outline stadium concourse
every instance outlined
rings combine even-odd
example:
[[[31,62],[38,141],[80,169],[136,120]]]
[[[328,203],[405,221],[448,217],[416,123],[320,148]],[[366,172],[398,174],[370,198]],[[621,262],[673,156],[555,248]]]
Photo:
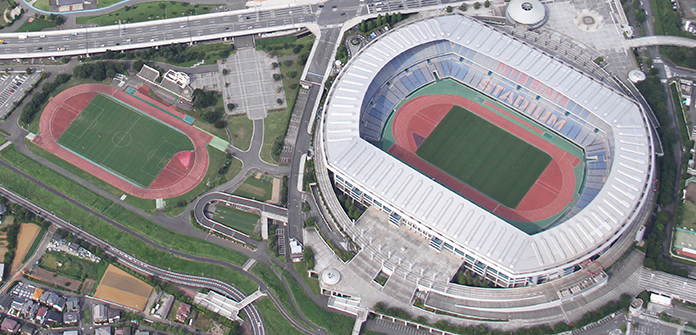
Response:
[[[147,96],[126,93],[116,88],[98,84],[85,84],[70,88],[51,98],[40,119],[40,133],[32,140],[37,145],[106,182],[133,196],[149,199],[169,198],[184,194],[194,188],[206,174],[208,166],[208,152],[206,146],[213,137],[191,126],[156,104]]]
[[[640,105],[620,92],[514,38],[471,18],[456,14],[444,14],[430,18],[423,18],[391,30],[377,39],[351,59],[334,82],[324,109],[317,146],[318,174],[330,173],[332,183],[324,176],[317,176],[325,195],[334,195],[334,187],[370,209],[370,220],[383,220],[398,235],[404,227],[425,239],[421,244],[459,262],[437,270],[441,274],[455,274],[459,264],[498,287],[496,295],[519,292],[521,309],[533,310],[534,301],[523,297],[533,291],[556,292],[538,301],[546,304],[553,295],[567,299],[592,291],[591,287],[605,283],[606,274],[588,275],[583,266],[594,259],[605,268],[612,265],[631,244],[632,234],[645,222],[653,200],[654,153],[651,128]],[[542,230],[524,231],[518,223],[458,192],[437,176],[432,176],[387,151],[399,140],[389,138],[404,104],[420,92],[448,81],[476,93],[465,102],[450,102],[448,106],[461,105],[470,111],[483,109],[497,116],[488,120],[503,130],[514,134],[505,122],[524,128],[532,135],[520,139],[544,151],[548,142],[568,152],[577,147],[581,155],[566,164],[580,168],[562,176],[562,185],[576,183],[578,187],[571,187],[572,198]],[[361,223],[348,220],[344,213],[334,213],[338,221],[364,251],[378,245],[380,250],[390,243],[389,232],[381,234],[379,240],[365,240],[366,228],[354,229]],[[421,275],[416,289],[424,294],[458,298],[458,284],[432,285]],[[365,275],[375,278],[380,273],[392,274],[402,266],[402,257],[395,261],[389,253],[377,267],[364,266]],[[427,161],[420,150],[430,137],[406,132],[403,145],[417,158]],[[434,160],[426,164],[453,178],[457,177]],[[410,303],[415,296],[403,293],[395,298]],[[377,260],[379,253],[374,251],[370,256],[357,257]],[[486,142],[477,140],[475,144],[485,148]],[[487,300],[484,293],[478,300]]]

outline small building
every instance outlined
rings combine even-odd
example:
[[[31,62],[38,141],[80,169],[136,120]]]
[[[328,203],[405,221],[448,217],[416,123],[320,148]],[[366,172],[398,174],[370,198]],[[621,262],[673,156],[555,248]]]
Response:
[[[24,305],[25,299],[23,298],[21,298],[17,297],[19,298],[14,298],[12,302],[11,301],[10,309],[17,311],[20,311],[23,305]]]
[[[0,330],[4,332],[15,333],[19,332],[20,325],[18,321],[8,317],[6,317],[0,325]]]
[[[115,309],[111,308],[113,309],[108,309],[107,314],[108,322],[110,323],[114,323],[119,322],[121,318],[120,313],[122,311]]]
[[[1,223],[4,218],[5,214],[7,211],[7,207],[4,205],[0,204],[0,221]]]
[[[71,312],[78,312],[80,307],[79,301],[79,297],[68,297],[66,300],[66,311]]]
[[[40,323],[44,323],[44,321],[49,310],[48,307],[42,306],[41,306],[37,312],[35,319]]]
[[[79,331],[77,330],[67,330],[63,332],[63,335],[79,335]]]
[[[34,304],[34,301],[30,300],[26,300],[22,306],[21,311],[20,309],[21,314],[25,315],[25,316],[29,314],[30,311]]]
[[[48,298],[46,300],[45,304],[49,306],[53,306],[60,297],[57,293],[53,292],[49,292]]]
[[[5,263],[0,263],[0,281],[2,281],[6,278],[4,276],[5,270]]]
[[[190,315],[191,309],[191,305],[185,303],[181,303],[177,311],[175,320],[184,324]]]
[[[110,326],[102,326],[104,327],[99,327],[95,329],[95,335],[112,335],[112,327]]]
[[[108,321],[108,310],[106,306],[102,304],[98,304],[93,306],[93,322],[96,323],[103,323]]]
[[[57,310],[62,312],[64,310],[66,303],[66,299],[62,297],[58,297],[54,303],[52,305],[53,308]]]
[[[29,313],[27,316],[28,319],[34,319],[38,311],[42,306],[39,304],[34,304],[29,312]]]
[[[82,0],[56,0],[56,4],[58,7],[58,11],[61,12],[66,12],[82,10],[84,9],[84,1]]]
[[[34,292],[31,298],[31,299],[35,301],[39,301],[39,300],[44,292],[44,290],[40,288],[37,288]]]
[[[39,302],[43,304],[47,304],[47,301],[50,295],[50,292],[48,291],[44,291],[39,298]]]
[[[150,331],[142,330],[137,330],[134,335],[150,335],[151,333]]]
[[[56,232],[53,236],[52,239],[55,243],[60,244],[62,242],[63,238],[60,234]]]
[[[20,333],[24,335],[34,335],[36,332],[36,327],[28,323],[26,324],[24,324],[20,329]]]
[[[0,311],[3,312],[7,312],[10,310],[13,299],[11,295],[5,294],[0,297]]]
[[[129,327],[123,327],[121,328],[115,329],[114,334],[115,335],[131,335],[131,328]]]
[[[79,320],[79,313],[77,312],[66,312],[64,313],[63,314],[63,323],[67,325],[69,325],[77,323]]]
[[[79,244],[75,242],[71,242],[68,246],[68,247],[71,251],[75,251],[75,252],[79,249],[80,245]]]
[[[63,323],[62,314],[54,311],[49,311],[46,316],[44,320],[44,323],[48,324],[49,323]]]

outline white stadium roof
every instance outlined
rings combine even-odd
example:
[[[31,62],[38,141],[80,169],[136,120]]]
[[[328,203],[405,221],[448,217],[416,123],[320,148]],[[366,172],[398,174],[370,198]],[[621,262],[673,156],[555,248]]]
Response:
[[[638,104],[576,70],[523,43],[470,18],[460,15],[444,15],[414,22],[394,29],[377,39],[352,58],[334,83],[326,109],[323,127],[324,148],[330,169],[350,179],[354,184],[387,202],[391,206],[417,220],[439,234],[454,241],[493,266],[517,274],[532,274],[568,265],[610,245],[631,223],[645,197],[651,181],[653,157],[649,127]],[[611,143],[611,166],[604,185],[591,203],[567,221],[531,236],[417,171],[360,137],[361,111],[368,89],[380,70],[397,56],[414,47],[439,40],[446,40],[466,47],[527,74],[590,111],[590,117],[602,119],[611,130],[607,137]]]

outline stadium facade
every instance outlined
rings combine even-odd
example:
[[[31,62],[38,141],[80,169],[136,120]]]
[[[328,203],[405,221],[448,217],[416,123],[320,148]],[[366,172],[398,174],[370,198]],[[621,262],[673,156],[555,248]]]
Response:
[[[463,15],[453,14],[419,20],[396,28],[373,41],[350,60],[336,80],[329,94],[321,125],[322,145],[328,169],[333,172],[335,187],[365,206],[374,206],[389,214],[389,221],[397,226],[405,224],[428,239],[433,248],[459,256],[468,268],[504,288],[538,284],[566,276],[581,269],[583,264],[607,251],[632,224],[640,224],[650,210],[654,179],[654,152],[651,127],[640,104],[573,67],[525,43]],[[379,139],[389,116],[400,102],[413,92],[442,78],[450,78],[496,100],[584,149],[586,164],[584,185],[577,201],[554,225],[531,236],[407,165],[371,143]]]

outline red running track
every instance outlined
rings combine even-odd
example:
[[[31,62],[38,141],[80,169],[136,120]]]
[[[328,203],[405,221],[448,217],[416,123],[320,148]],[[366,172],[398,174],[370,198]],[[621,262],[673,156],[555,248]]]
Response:
[[[98,84],[86,84],[70,88],[50,100],[40,119],[40,132],[32,142],[74,165],[129,194],[137,197],[149,199],[168,198],[182,195],[196,187],[203,179],[207,171],[209,162],[208,152],[206,146],[213,137],[120,90],[109,86]],[[109,95],[179,130],[188,136],[194,145],[194,150],[176,153],[148,188],[139,187],[95,164],[71,152],[58,144],[57,140],[81,112],[99,92]],[[146,96],[140,96],[146,101],[156,104],[152,99]]]
[[[529,127],[523,127],[467,98],[451,95],[428,95],[411,100],[402,106],[394,117],[393,132],[396,143],[388,150],[391,154],[430,177],[434,178],[439,182],[482,207],[503,218],[516,221],[531,222],[545,220],[559,213],[571,202],[575,188],[575,168],[580,160],[531,132],[536,129],[526,122],[504,111],[508,115]],[[502,205],[418,157],[415,153],[423,139],[427,138],[434,129],[454,105],[458,105],[471,111],[549,154],[553,159],[515,209],[508,208]]]

